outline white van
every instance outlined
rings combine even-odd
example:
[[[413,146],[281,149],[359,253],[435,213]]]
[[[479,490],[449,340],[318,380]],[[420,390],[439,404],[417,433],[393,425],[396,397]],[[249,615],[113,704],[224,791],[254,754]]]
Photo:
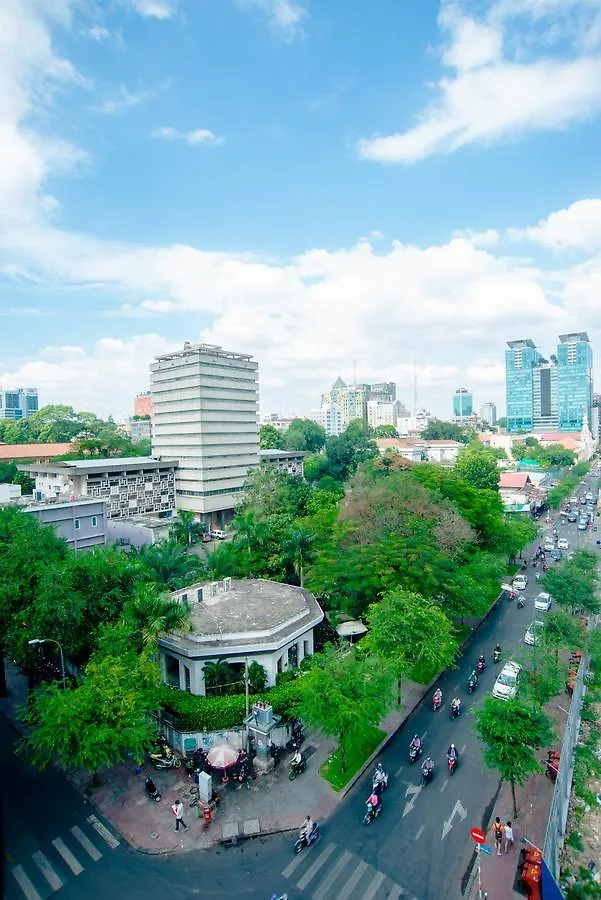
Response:
[[[227,538],[227,534],[225,531],[218,529],[212,529],[208,532],[211,538],[217,540],[224,540]]]

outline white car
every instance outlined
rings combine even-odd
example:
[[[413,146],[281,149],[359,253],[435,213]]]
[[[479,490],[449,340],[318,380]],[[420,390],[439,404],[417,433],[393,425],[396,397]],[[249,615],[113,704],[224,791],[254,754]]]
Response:
[[[538,620],[531,623],[525,634],[524,638],[524,642],[528,645],[532,646],[536,645],[538,636],[544,627],[544,622]]]
[[[504,666],[496,680],[492,692],[494,697],[505,700],[515,698],[519,684],[519,676],[521,671],[521,667],[517,662],[509,661]]]
[[[565,538],[559,538],[557,546],[559,550],[565,550],[565,551],[569,550],[569,541]]]
[[[541,611],[548,612],[551,607],[552,603],[552,598],[550,594],[546,592],[540,592],[535,599],[534,607],[536,611]]]
[[[211,529],[209,532],[210,538],[218,540],[225,540],[227,537],[227,532],[219,529]]]
[[[512,584],[513,589],[517,591],[524,591],[528,583],[528,578],[526,574],[520,573],[514,577]]]
[[[545,552],[550,552],[555,549],[555,543],[553,539],[553,538],[546,537],[545,539],[543,548]]]

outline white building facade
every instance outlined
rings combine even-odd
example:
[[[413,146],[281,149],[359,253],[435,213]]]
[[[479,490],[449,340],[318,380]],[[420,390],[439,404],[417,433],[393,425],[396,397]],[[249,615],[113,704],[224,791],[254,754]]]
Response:
[[[151,365],[152,429],[153,452],[156,456],[177,458],[179,462],[176,479],[176,507],[196,512],[207,524],[222,525],[242,498],[243,485],[250,469],[259,465],[258,365],[251,356],[225,351],[221,347],[203,344],[193,345],[186,343],[183,350],[157,357]]]
[[[310,419],[323,427],[327,436],[339,436],[343,431],[345,427],[343,423],[342,412],[341,408],[335,404],[326,404],[318,408],[310,410],[309,415]]]

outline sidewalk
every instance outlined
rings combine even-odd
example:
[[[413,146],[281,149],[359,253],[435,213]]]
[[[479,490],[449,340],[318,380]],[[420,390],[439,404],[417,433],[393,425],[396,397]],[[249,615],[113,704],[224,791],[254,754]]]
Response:
[[[163,798],[159,804],[148,797],[144,787],[144,772],[136,774],[133,764],[120,764],[99,772],[100,786],[92,789],[89,774],[77,769],[65,772],[66,776],[115,830],[135,849],[153,854],[205,849],[220,843],[240,840],[246,837],[298,829],[308,812],[314,820],[324,821],[342,800],[347,790],[337,793],[319,775],[319,768],[336,747],[336,742],[319,734],[308,734],[302,747],[308,762],[306,771],[292,783],[288,777],[287,757],[271,772],[249,781],[248,786],[232,782],[225,786],[215,779],[213,786],[221,799],[210,824],[205,823],[200,809],[189,807],[191,780],[182,768],[157,771],[150,765],[146,767]],[[386,738],[350,783],[357,780],[431,688],[408,681],[404,686],[402,709],[386,717],[380,727],[386,732]],[[0,710],[19,732],[23,727],[16,711],[27,700],[27,680],[17,667],[7,662],[6,669],[9,697],[0,700]],[[185,811],[184,819],[189,828],[187,832],[175,832],[171,806],[177,796],[183,801]]]

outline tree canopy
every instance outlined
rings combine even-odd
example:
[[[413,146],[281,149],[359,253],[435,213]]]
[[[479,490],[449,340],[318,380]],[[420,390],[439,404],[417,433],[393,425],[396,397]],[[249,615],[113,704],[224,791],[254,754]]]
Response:
[[[467,444],[470,438],[472,430],[464,426],[435,418],[431,418],[425,430],[422,431],[421,436],[424,440],[455,440]]]
[[[496,456],[485,448],[475,444],[472,444],[460,451],[454,467],[457,475],[475,487],[487,490],[498,491],[499,473]]]

